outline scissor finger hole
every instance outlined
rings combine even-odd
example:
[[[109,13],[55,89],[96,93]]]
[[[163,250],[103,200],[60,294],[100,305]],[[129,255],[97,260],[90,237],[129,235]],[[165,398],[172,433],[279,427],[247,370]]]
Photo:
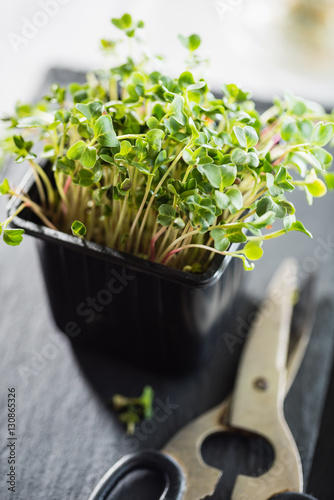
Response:
[[[106,498],[106,500],[141,500],[145,497],[145,500],[155,500],[159,499],[163,492],[165,487],[165,484],[163,474],[157,471],[153,471],[146,469],[138,469],[138,470],[128,473],[126,477],[119,481],[117,485],[113,490]]]
[[[262,437],[256,434],[233,432],[220,432],[209,435],[203,442],[201,449],[202,457],[205,463],[222,471],[223,475],[217,487],[215,495],[211,498],[229,498],[233,490],[236,477],[241,474],[248,476],[256,477],[260,476],[270,469],[274,461],[275,456],[274,451],[270,443]]]

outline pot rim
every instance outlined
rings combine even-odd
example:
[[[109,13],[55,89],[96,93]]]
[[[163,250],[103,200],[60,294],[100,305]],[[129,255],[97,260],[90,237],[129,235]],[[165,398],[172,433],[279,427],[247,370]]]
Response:
[[[125,266],[135,271],[139,271],[148,274],[187,286],[200,288],[212,286],[219,280],[232,258],[231,256],[215,255],[210,266],[205,272],[198,274],[193,274],[158,263],[149,261],[134,255],[101,245],[94,242],[85,240],[58,230],[53,230],[41,224],[38,224],[19,216],[15,216],[11,223],[12,227],[24,229],[25,233],[50,243],[62,246],[69,249],[75,250],[81,253],[102,259],[106,261]],[[33,172],[28,171],[23,178],[18,187],[18,192],[24,191],[29,193],[35,182]],[[7,210],[9,217],[22,204],[21,200],[14,196],[8,201]],[[233,251],[239,247],[239,243],[233,243],[229,248]]]

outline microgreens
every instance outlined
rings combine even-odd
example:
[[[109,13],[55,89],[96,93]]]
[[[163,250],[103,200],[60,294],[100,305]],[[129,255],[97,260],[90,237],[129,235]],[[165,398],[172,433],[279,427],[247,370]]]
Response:
[[[126,14],[118,19],[112,19],[112,24],[123,33],[125,40],[137,42],[141,56],[128,56],[124,62],[116,67],[88,75],[86,84],[72,83],[65,89],[54,83],[48,95],[35,105],[18,105],[15,114],[8,118],[10,135],[3,141],[3,148],[14,156],[17,163],[28,162],[34,173],[39,200],[31,200],[28,194],[17,192],[6,179],[0,187],[1,194],[19,197],[22,203],[14,214],[1,223],[0,228],[4,241],[10,245],[19,245],[23,230],[6,228],[14,217],[25,208],[32,210],[45,225],[149,260],[192,272],[202,272],[207,268],[215,253],[241,258],[246,270],[254,268],[250,261],[259,259],[263,253],[261,246],[264,240],[275,238],[293,230],[310,234],[296,218],[294,205],[286,199],[286,194],[298,189],[304,190],[309,203],[334,188],[334,173],[329,171],[333,157],[323,148],[333,140],[334,131],[333,114],[329,116],[321,106],[288,93],[283,100],[275,98],[273,106],[260,116],[248,93],[234,84],[223,84],[221,97],[215,96],[204,79],[195,77],[196,67],[204,60],[198,54],[201,41],[199,35],[179,36],[193,71],[186,70],[177,79],[168,76],[153,68],[157,58],[150,56],[137,34],[143,23]],[[103,39],[101,43],[104,51],[109,55],[116,52],[120,41]],[[244,244],[239,250],[230,250],[231,243]],[[44,146],[39,154],[37,146],[41,141]],[[47,163],[45,169],[41,163],[43,157]],[[271,230],[274,223],[281,226]]]
[[[135,425],[143,419],[149,419],[153,417],[153,408],[154,392],[151,386],[145,386],[140,397],[126,397],[117,393],[111,398],[110,402],[113,408],[118,414],[118,420],[126,425],[128,434],[133,434],[135,430]]]

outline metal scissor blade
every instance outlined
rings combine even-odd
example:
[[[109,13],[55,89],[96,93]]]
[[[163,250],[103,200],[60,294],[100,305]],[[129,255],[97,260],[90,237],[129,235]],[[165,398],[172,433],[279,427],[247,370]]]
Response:
[[[263,495],[253,496],[259,500],[265,500],[275,493],[280,492],[283,486],[288,490],[302,492],[303,480],[301,463],[299,453],[292,435],[284,418],[283,407],[287,384],[287,358],[293,309],[293,299],[297,286],[297,262],[288,258],[279,268],[268,288],[267,295],[260,308],[257,318],[251,330],[242,356],[230,409],[229,424],[237,428],[241,428],[262,435],[272,444],[275,451],[275,461],[270,470],[261,477],[261,481],[265,481],[267,487],[263,489]],[[259,485],[259,478],[250,478],[240,475],[237,479],[232,496],[233,500],[240,500],[246,492],[252,491],[256,492]]]
[[[316,275],[313,273],[308,276],[299,289],[299,299],[294,308],[291,327],[290,341],[289,343],[287,361],[287,380],[286,393],[288,392],[295,378],[305,354],[310,338],[312,332],[315,319],[316,308],[315,303],[315,287]]]
[[[283,402],[285,396],[286,370],[287,357],[293,308],[293,299],[297,286],[297,264],[295,260],[289,259],[283,262],[268,287],[266,297],[263,301],[256,318],[251,328],[240,362],[229,415],[229,425],[259,432],[258,425],[272,426],[272,418],[277,412],[277,401]]]

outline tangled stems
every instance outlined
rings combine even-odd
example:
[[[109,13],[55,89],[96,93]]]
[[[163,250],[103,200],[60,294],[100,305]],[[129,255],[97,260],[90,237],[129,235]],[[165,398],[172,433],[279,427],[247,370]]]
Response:
[[[150,210],[157,194],[159,190],[169,175],[182,157],[183,153],[186,148],[191,146],[192,140],[191,138],[185,147],[181,150],[175,159],[165,173],[156,187],[154,191],[146,208],[140,227],[137,237],[135,247],[135,253],[137,253],[138,249],[144,229]],[[149,188],[151,183],[151,177],[148,182]],[[146,197],[147,199],[147,194]],[[142,211],[142,206],[141,209]]]

